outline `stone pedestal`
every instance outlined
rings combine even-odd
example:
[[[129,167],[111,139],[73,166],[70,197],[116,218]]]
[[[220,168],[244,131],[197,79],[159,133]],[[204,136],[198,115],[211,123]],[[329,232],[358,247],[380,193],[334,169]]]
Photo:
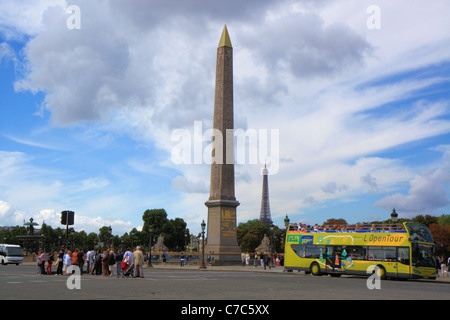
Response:
[[[207,235],[208,233],[207,244],[205,247],[205,254],[211,257],[210,263],[213,265],[220,265],[241,264],[241,252],[237,242],[236,217],[236,208],[239,204],[239,201],[221,200],[212,200],[205,203],[208,208],[208,212]]]

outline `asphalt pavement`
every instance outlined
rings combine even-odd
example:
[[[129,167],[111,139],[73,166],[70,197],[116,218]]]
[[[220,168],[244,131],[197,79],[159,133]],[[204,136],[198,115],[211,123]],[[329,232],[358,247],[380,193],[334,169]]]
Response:
[[[239,265],[229,266],[224,265],[222,266],[210,265],[206,265],[206,269],[201,269],[199,264],[191,264],[182,266],[177,263],[168,263],[164,265],[160,263],[154,263],[151,268],[147,266],[149,265],[145,265],[144,268],[162,269],[169,270],[181,270],[192,271],[196,270],[204,272],[224,271],[231,272],[241,272],[264,273],[278,273],[291,274],[291,272],[285,272],[284,267],[280,266],[271,267],[267,267],[265,269],[259,265],[255,267],[254,265],[244,266]],[[431,282],[450,283],[450,276],[445,277],[438,277],[434,280],[430,279],[416,279],[413,281],[426,281]],[[35,265],[35,262],[24,262],[23,265],[28,265],[30,266]],[[355,277],[353,276],[347,276],[343,275],[343,277]],[[297,273],[297,271],[293,271],[292,274]]]

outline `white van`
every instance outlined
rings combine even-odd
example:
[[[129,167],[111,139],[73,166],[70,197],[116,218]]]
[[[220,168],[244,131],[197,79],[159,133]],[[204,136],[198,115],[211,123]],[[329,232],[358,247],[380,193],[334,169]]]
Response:
[[[18,245],[4,244],[0,244],[0,261],[1,265],[14,264],[18,265],[23,262],[24,258],[23,252],[22,248]]]

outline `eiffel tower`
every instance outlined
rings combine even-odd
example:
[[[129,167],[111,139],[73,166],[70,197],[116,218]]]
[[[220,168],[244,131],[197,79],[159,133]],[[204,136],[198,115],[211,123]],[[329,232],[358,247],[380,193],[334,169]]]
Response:
[[[271,218],[269,199],[268,178],[268,171],[265,164],[265,166],[263,170],[263,183],[262,194],[261,205],[260,218],[259,220],[263,223],[269,225],[273,225],[273,222]]]

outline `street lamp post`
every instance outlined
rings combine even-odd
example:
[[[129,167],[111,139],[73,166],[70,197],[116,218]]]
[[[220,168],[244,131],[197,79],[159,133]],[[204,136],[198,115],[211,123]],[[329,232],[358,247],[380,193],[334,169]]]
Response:
[[[153,229],[151,225],[150,225],[148,229],[149,233],[149,255],[148,264],[147,266],[149,267],[153,267],[151,262],[152,256],[152,251],[151,253],[152,247],[152,233]]]
[[[396,212],[395,208],[394,208],[391,214],[391,220],[395,223],[397,222],[398,214]]]
[[[284,223],[287,230],[289,227],[290,221],[287,215],[286,216],[285,220],[284,218]]]
[[[271,238],[270,251],[270,258],[269,262],[271,259],[273,263],[274,243],[274,229],[272,224],[269,229],[271,234]]]
[[[199,269],[205,269],[207,268],[205,264],[204,257],[205,241],[204,233],[205,235],[205,229],[206,223],[205,225],[204,219],[201,224],[202,236],[202,258],[201,267],[200,265]]]

